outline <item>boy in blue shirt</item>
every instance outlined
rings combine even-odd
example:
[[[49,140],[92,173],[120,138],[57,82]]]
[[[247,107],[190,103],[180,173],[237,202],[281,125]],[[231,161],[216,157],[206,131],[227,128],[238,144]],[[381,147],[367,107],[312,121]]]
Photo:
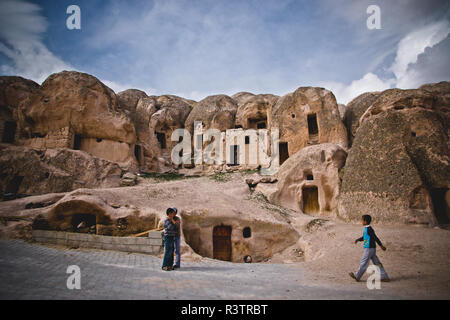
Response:
[[[357,281],[359,281],[367,269],[371,259],[373,264],[379,267],[381,277],[381,281],[388,282],[389,278],[384,268],[376,254],[376,245],[377,243],[384,252],[386,250],[370,225],[372,219],[370,215],[362,215],[362,223],[365,227],[364,228],[363,237],[359,238],[355,240],[355,244],[360,241],[364,241],[364,253],[362,258],[360,262],[360,267],[356,273],[350,272],[349,275]]]

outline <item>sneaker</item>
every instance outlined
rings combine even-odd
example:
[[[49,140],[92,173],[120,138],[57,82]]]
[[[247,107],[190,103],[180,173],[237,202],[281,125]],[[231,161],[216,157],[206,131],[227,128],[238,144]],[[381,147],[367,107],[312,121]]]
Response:
[[[174,269],[178,269],[181,267],[176,265],[175,265],[171,268]]]
[[[351,278],[352,278],[356,281],[359,282],[359,281],[356,277],[353,272],[350,272],[349,274]]]

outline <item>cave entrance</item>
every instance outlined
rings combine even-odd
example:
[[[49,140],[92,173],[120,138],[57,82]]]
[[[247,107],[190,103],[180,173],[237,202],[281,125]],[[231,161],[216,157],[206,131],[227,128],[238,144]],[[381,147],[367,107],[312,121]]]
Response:
[[[165,133],[157,132],[155,132],[157,139],[160,145],[161,150],[162,149],[166,149],[166,137]]]
[[[231,261],[232,253],[231,234],[232,230],[231,226],[216,226],[213,230],[213,258],[215,259],[227,261]]]
[[[17,194],[19,190],[21,184],[24,178],[24,176],[15,176],[9,183],[6,188],[5,193],[8,193]]]
[[[446,198],[446,192],[449,190],[446,188],[440,188],[436,189],[431,189],[430,192],[434,209],[434,213],[437,220],[439,224],[449,224],[450,222],[450,212],[449,203],[447,203]]]
[[[81,135],[77,134],[74,135],[74,140],[73,149],[76,150],[80,150],[81,144]]]
[[[309,114],[307,117],[308,127],[308,131],[309,135],[317,135],[319,132],[316,114]]]
[[[10,121],[6,121],[4,124],[4,129],[2,137],[2,142],[5,143],[14,143],[14,140],[17,126],[16,122]]]
[[[248,119],[248,128],[251,129],[266,129],[267,127],[267,118],[263,117],[261,118],[251,119]]]
[[[82,213],[84,214],[79,213],[81,214],[74,214],[73,213],[71,222],[72,226],[72,230],[75,232],[86,233],[92,233],[96,234],[96,215],[94,214],[90,214]]]
[[[310,186],[312,187],[307,187],[303,188],[302,192],[303,206],[303,212],[306,214],[314,213],[318,213],[320,210],[320,208],[318,200],[318,188],[315,186]]]
[[[142,150],[140,145],[135,145],[134,152],[136,159],[139,165],[141,164],[141,154]]]
[[[286,142],[280,142],[279,145],[279,162],[281,166],[289,157],[288,147],[288,143]]]

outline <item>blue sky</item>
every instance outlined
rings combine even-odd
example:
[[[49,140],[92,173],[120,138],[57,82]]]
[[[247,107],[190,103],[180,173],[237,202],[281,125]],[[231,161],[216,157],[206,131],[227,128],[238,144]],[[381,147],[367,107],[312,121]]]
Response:
[[[437,0],[381,0],[377,1],[325,0],[313,1],[291,0],[170,0],[124,1],[114,0],[64,1],[0,0],[0,75],[19,75],[42,83],[49,74],[65,70],[76,70],[94,75],[117,92],[130,88],[142,89],[148,94],[174,94],[198,100],[210,95],[222,93],[230,95],[240,91],[283,95],[301,86],[323,86],[333,91],[339,102],[346,103],[362,92],[381,90],[393,87],[414,88],[424,83],[450,80],[450,2]],[[68,30],[66,26],[67,6],[77,4],[81,10],[81,30]],[[366,23],[370,15],[365,11],[371,3],[380,6],[381,30],[368,30]]]

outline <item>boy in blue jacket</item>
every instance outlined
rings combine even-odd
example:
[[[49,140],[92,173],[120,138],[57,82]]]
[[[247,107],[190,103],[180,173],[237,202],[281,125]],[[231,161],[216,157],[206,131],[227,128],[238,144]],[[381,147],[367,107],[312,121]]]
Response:
[[[364,228],[363,237],[359,238],[355,240],[355,244],[360,241],[364,241],[364,253],[360,263],[359,269],[356,273],[350,272],[349,275],[357,281],[359,281],[367,269],[371,259],[373,264],[379,267],[381,277],[381,281],[388,282],[389,278],[384,268],[376,254],[376,245],[377,243],[384,252],[386,250],[370,225],[372,219],[370,215],[362,215],[362,223],[365,227]]]

